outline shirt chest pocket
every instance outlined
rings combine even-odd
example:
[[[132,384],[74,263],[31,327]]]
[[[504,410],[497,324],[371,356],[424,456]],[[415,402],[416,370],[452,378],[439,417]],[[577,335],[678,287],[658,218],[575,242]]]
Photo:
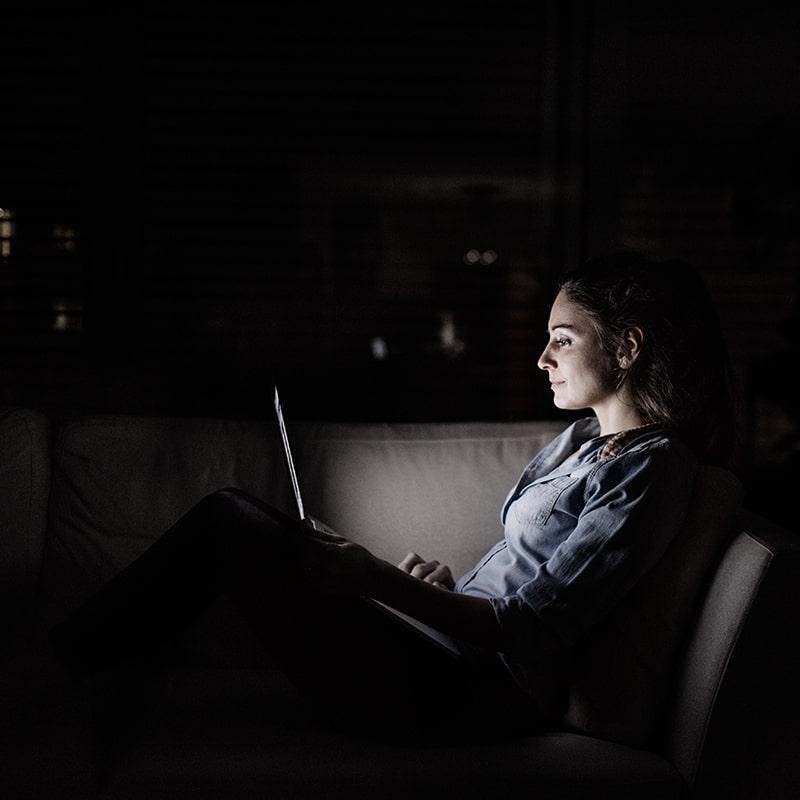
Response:
[[[525,504],[529,510],[529,521],[536,526],[544,526],[550,518],[559,500],[579,479],[579,475],[569,474],[546,481],[534,484],[525,491]]]

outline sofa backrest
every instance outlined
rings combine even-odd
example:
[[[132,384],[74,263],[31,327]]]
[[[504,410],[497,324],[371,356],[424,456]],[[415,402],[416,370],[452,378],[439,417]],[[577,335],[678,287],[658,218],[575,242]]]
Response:
[[[395,564],[411,550],[449,565],[456,577],[470,569],[503,535],[500,512],[507,495],[534,454],[567,426],[558,420],[517,423],[457,423],[337,425],[303,426],[300,439],[300,462],[308,511],[373,550],[378,555]]]
[[[287,507],[289,495],[283,464],[279,459],[274,427],[265,422],[107,415],[78,418],[65,423],[54,435],[47,543],[41,580],[39,625],[47,629],[138,556],[203,496],[225,486],[237,486],[281,507]]]
[[[46,555],[42,583],[41,624],[50,627],[103,583],[142,553],[156,538],[207,493],[230,486],[241,488],[291,513],[293,504],[273,422],[125,416],[99,416],[72,420],[59,431],[53,446],[53,471]],[[393,562],[413,549],[449,564],[455,573],[466,570],[501,536],[500,509],[508,491],[532,455],[566,426],[562,421],[520,423],[364,424],[288,424],[308,512]]]

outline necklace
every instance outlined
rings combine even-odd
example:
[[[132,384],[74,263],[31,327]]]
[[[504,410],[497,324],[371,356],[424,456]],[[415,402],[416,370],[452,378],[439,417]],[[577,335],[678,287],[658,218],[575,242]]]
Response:
[[[655,429],[661,427],[661,423],[649,423],[618,432],[614,434],[607,440],[598,453],[597,460],[601,462],[616,456],[632,437],[642,432]]]

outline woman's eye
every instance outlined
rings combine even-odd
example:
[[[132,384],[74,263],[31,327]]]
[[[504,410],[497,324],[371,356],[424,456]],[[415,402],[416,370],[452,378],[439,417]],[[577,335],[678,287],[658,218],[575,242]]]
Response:
[[[554,340],[555,344],[559,347],[564,347],[570,344],[571,343],[569,339],[565,338],[559,338]]]

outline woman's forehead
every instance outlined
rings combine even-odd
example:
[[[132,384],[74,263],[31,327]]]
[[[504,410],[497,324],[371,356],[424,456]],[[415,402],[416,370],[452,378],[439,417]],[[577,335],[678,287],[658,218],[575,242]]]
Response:
[[[580,331],[587,327],[590,323],[587,313],[581,306],[569,298],[565,291],[561,290],[556,297],[551,306],[548,327],[551,331],[557,328],[564,327]]]

